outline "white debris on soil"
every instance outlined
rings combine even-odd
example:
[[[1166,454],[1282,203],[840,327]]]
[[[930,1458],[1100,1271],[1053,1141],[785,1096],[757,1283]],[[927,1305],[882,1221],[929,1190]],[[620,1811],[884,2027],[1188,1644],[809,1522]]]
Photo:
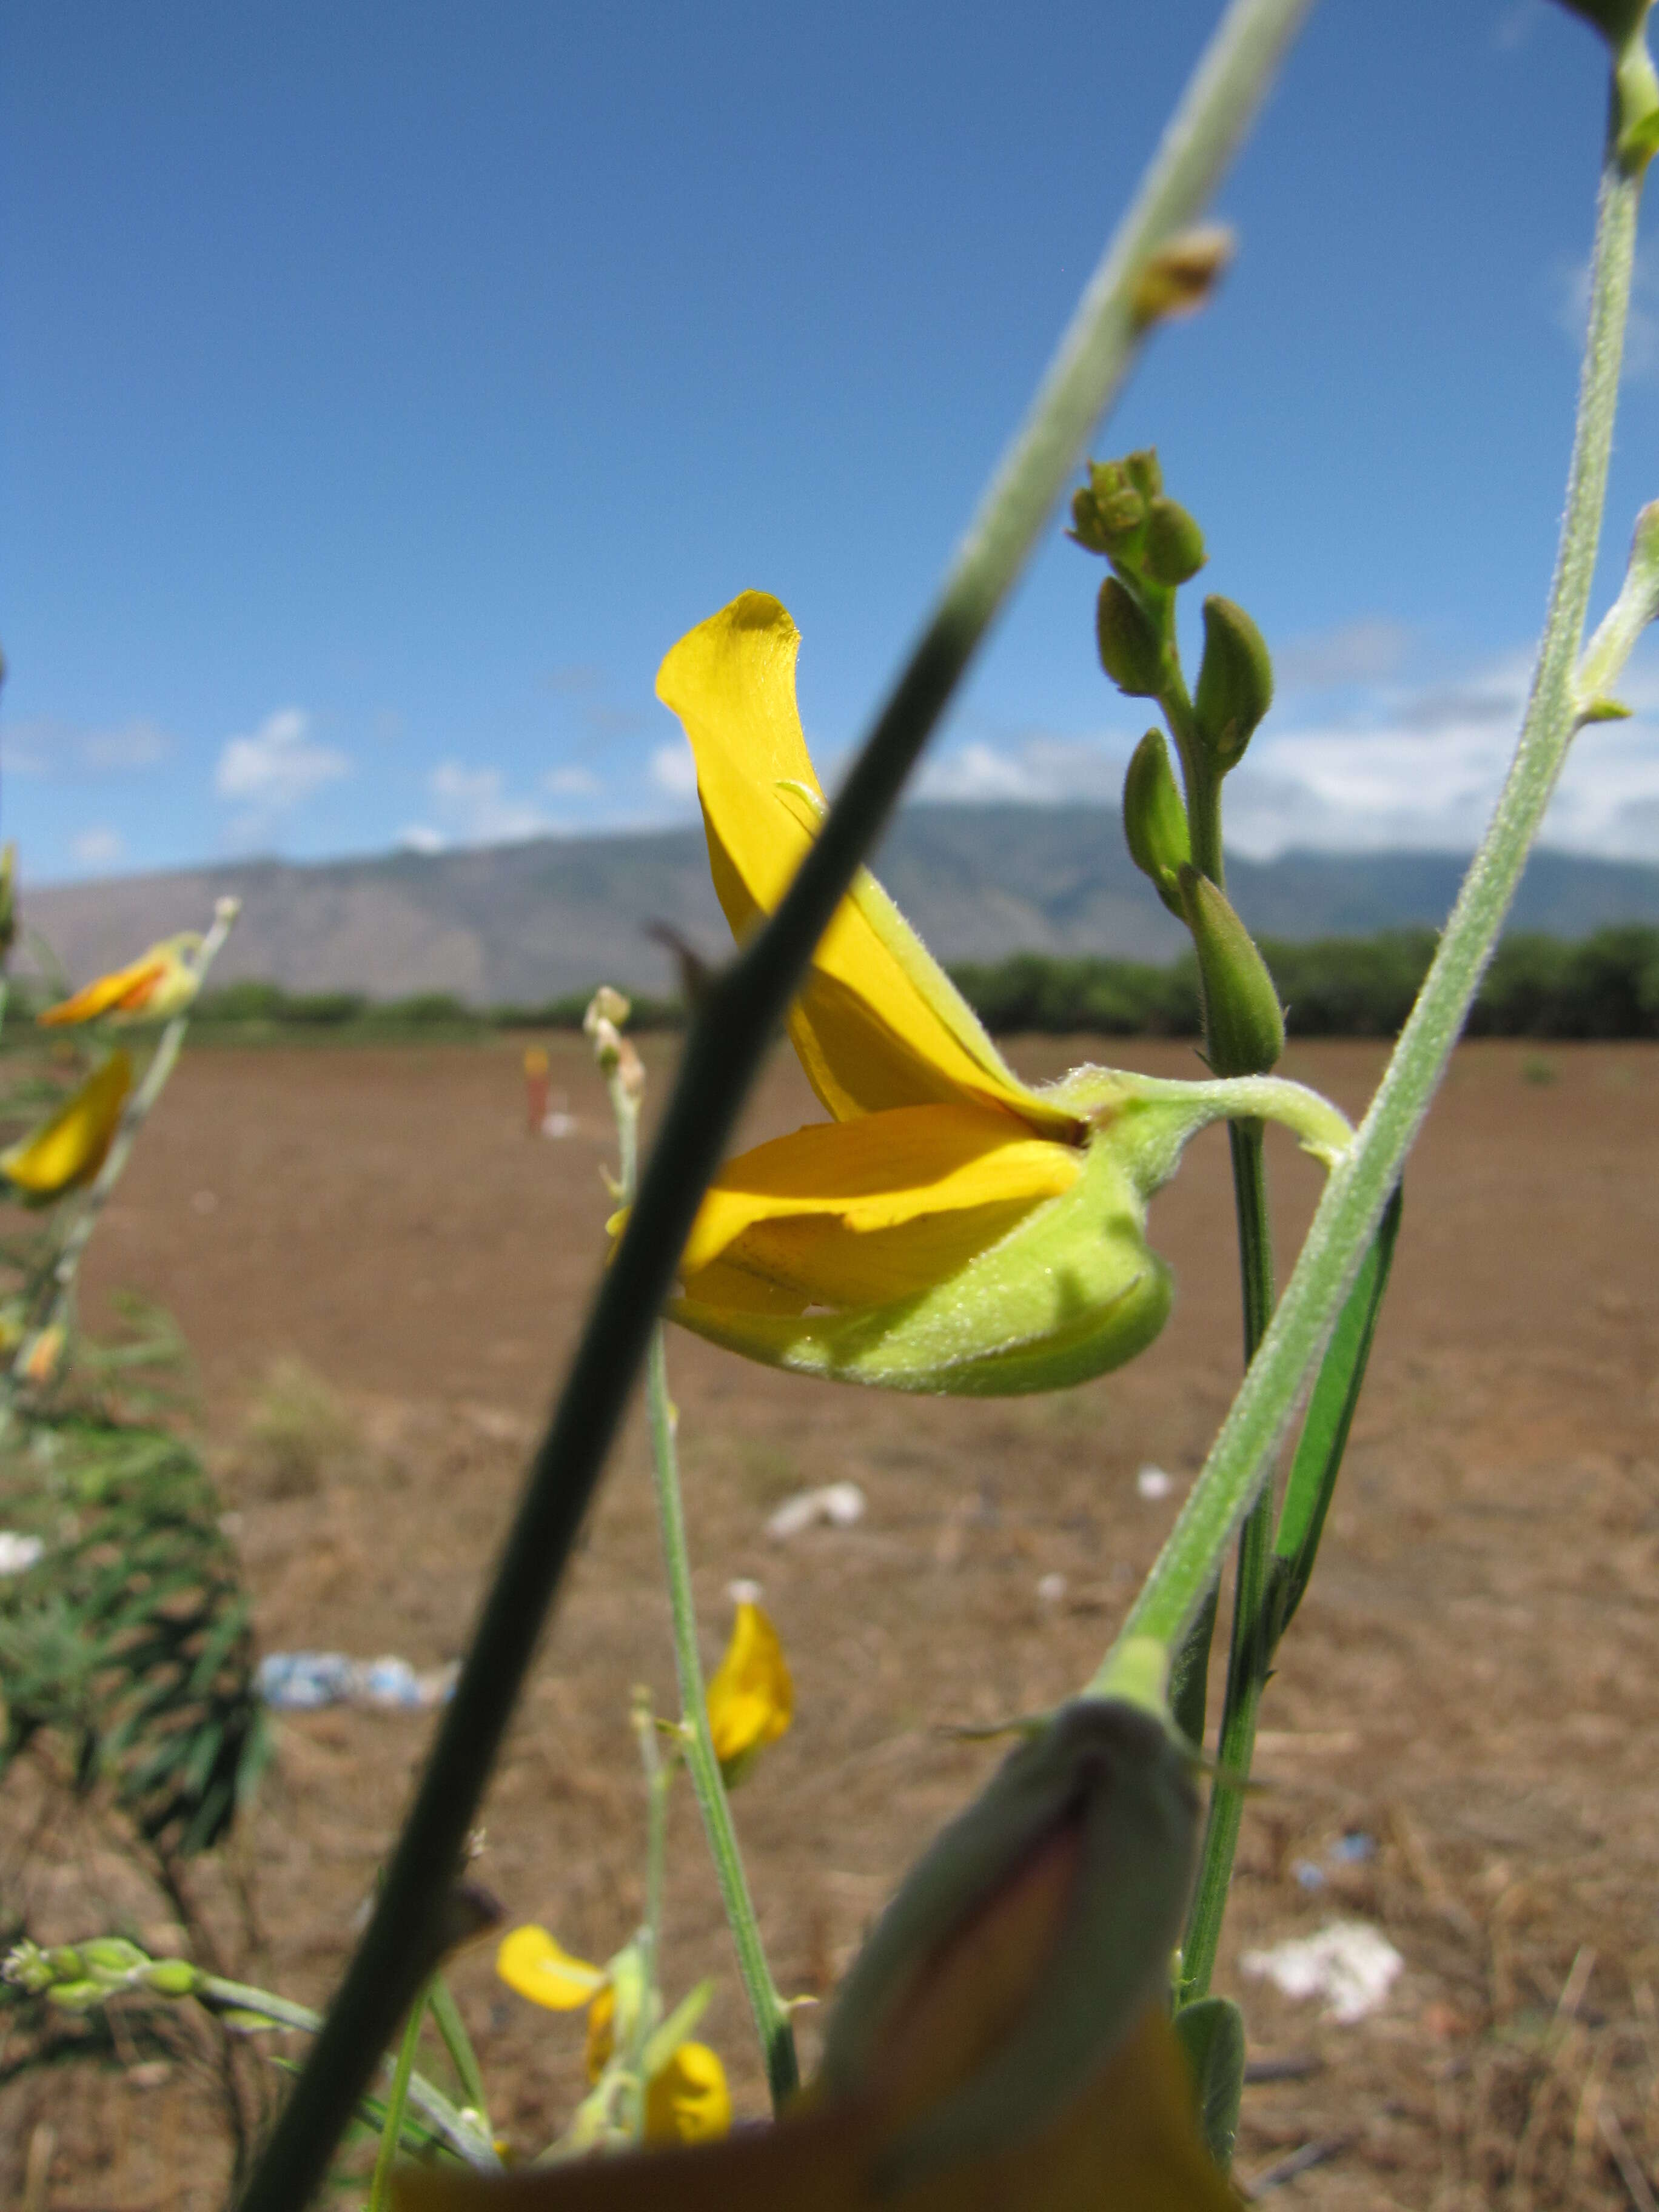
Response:
[[[738,1578],[728,1583],[726,1595],[734,1606],[747,1604],[758,1605],[762,1596],[762,1587],[758,1582],[750,1578]]]
[[[22,1574],[37,1563],[44,1552],[44,1541],[40,1536],[7,1529],[0,1529],[0,1577]]]
[[[1326,2016],[1342,2024],[1353,2024],[1378,2008],[1404,1965],[1402,1956],[1380,1931],[1364,1922],[1333,1922],[1310,1937],[1286,1939],[1268,1949],[1246,1952],[1240,1961],[1246,1975],[1270,1979],[1291,1998],[1324,1997],[1327,2001]]]
[[[1060,1572],[1050,1572],[1041,1577],[1036,1586],[1036,1595],[1040,1601],[1048,1604],[1057,1604],[1064,1599],[1067,1588],[1066,1577]]]
[[[1143,1499],[1156,1501],[1168,1498],[1174,1487],[1173,1478],[1164,1470],[1154,1465],[1147,1464],[1139,1468],[1136,1479],[1136,1485],[1139,1494]]]
[[[775,1540],[786,1540],[821,1522],[841,1528],[856,1524],[864,1516],[867,1505],[864,1492],[855,1482],[843,1481],[799,1492],[788,1499],[769,1517],[765,1532]]]

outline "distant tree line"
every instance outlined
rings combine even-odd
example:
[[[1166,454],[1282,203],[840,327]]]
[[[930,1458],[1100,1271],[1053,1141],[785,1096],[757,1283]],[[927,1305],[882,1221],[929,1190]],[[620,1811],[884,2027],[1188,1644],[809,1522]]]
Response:
[[[1659,1037],[1659,928],[1635,925],[1606,927],[1576,943],[1534,933],[1513,933],[1502,941],[1468,1024],[1470,1035],[1592,1039]],[[1197,975],[1190,954],[1165,966],[1100,957],[1021,954],[992,964],[960,964],[951,972],[981,1018],[993,1031],[1195,1036],[1200,1031]],[[444,992],[378,1000],[351,991],[291,993],[275,984],[247,980],[204,992],[195,1017],[208,1030],[230,1037],[305,1036],[344,1042],[476,1036],[493,1031],[578,1030],[592,993],[569,994],[542,1003],[477,1007]],[[1262,941],[1294,1036],[1391,1036],[1403,1024],[1431,957],[1437,936],[1425,928],[1302,943]],[[684,1025],[684,1007],[677,999],[635,998],[634,1027],[667,1030]],[[18,1042],[40,992],[23,987],[15,996],[5,1041]]]
[[[1605,928],[1577,943],[1520,932],[1502,940],[1467,1025],[1469,1035],[1600,1039],[1659,1036],[1659,928],[1627,925]],[[988,1026],[994,1030],[1194,1036],[1200,1030],[1197,973],[1190,954],[1165,967],[1085,957],[1022,955],[994,964],[957,967],[953,977]],[[1286,1012],[1286,1029],[1296,1036],[1394,1036],[1404,1023],[1432,957],[1437,933],[1425,928],[1302,943],[1266,940],[1261,945]]]

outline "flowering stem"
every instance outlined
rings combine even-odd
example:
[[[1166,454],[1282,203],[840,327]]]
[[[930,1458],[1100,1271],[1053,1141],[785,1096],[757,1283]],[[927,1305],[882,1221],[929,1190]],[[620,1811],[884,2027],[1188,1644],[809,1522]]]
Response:
[[[647,1361],[647,1396],[658,1514],[671,1612],[681,1710],[680,1735],[765,2063],[775,2111],[799,2086],[799,2069],[792,2027],[766,1958],[710,1726],[702,1665],[675,1431],[678,1419],[669,1395],[664,1328],[659,1323],[653,1334]],[[636,1190],[640,1090],[625,1079],[619,1054],[601,1055],[619,1135],[618,1198],[631,1205]],[[647,1925],[654,1931],[659,1915],[665,1797],[660,1804],[653,1735],[646,1756],[653,1805],[647,1876]],[[652,1935],[651,1972],[656,1973],[655,1934]]]
[[[144,1123],[165,1087],[181,1050],[189,1023],[188,1009],[167,1023],[142,1079],[127,1101],[106,1157],[63,1236],[46,1279],[46,1302],[35,1327],[26,1334],[0,1386],[0,1412],[9,1409],[27,1378],[30,1357],[42,1338],[65,1325],[73,1303],[79,1269],[102,1212],[119,1181]],[[196,952],[192,964],[199,983],[226,940],[240,909],[240,901],[226,897],[218,901],[213,922]]]
[[[1157,1653],[1167,1659],[1212,1585],[1227,1544],[1251,1507],[1302,1389],[1363,1259],[1464,1024],[1584,708],[1577,666],[1599,538],[1628,302],[1640,184],[1610,143],[1602,170],[1588,336],[1563,530],[1534,678],[1515,756],[1487,832],[1469,869],[1424,985],[1349,1155],[1334,1170],[1286,1289],[1202,1470],[1113,1648],[1090,1686],[1107,1693],[1121,1680],[1144,1687]],[[1598,688],[1618,672],[1598,665]]]
[[[363,2084],[416,1987],[438,1917],[520,1686],[637,1374],[697,1206],[726,1146],[740,1106],[811,952],[888,817],[963,673],[1043,530],[1092,427],[1125,380],[1148,330],[1144,288],[1151,264],[1201,212],[1240,143],[1312,0],[1231,0],[1093,277],[1012,448],[997,469],[941,592],[842,793],[778,910],[713,988],[684,1048],[678,1079],[629,1227],[605,1273],[546,1433],[527,1472],[524,1494],[460,1675],[371,1917],[316,2046],[242,2197],[243,2212],[296,2212],[318,2185]]]
[[[427,2008],[427,1992],[422,1989],[411,2007],[400,2045],[383,2116],[380,2139],[368,2198],[368,2212],[388,2212],[392,2172],[398,2154],[404,2112],[408,2103],[414,2066]]]
[[[484,2126],[474,2123],[417,2070],[410,2075],[406,2098],[469,2165],[480,2171],[499,2171],[501,2161]],[[323,2016],[309,2008],[253,1986],[210,1975],[204,1977],[197,1993],[211,2009],[260,2014],[276,2027],[316,2035],[323,2026]]]
[[[664,1331],[657,1326],[648,1355],[647,1397],[659,1512],[672,1620],[687,1768],[700,1810],[763,2054],[775,2111],[798,2088],[799,2069],[790,2017],[769,1972],[710,1729],[700,1656],[674,1435],[674,1416],[668,1394]]]

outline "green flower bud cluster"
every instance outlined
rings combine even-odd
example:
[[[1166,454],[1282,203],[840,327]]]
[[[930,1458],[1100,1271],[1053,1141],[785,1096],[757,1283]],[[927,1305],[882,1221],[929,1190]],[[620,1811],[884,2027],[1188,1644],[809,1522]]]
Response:
[[[1108,463],[1090,463],[1088,480],[1073,498],[1073,538],[1110,564],[1097,601],[1097,641],[1102,668],[1124,695],[1157,700],[1181,757],[1180,784],[1163,732],[1149,730],[1130,760],[1124,787],[1124,828],[1130,854],[1169,910],[1186,921],[1194,934],[1206,1009],[1206,1046],[1214,1073],[1225,1077],[1267,1073],[1283,1051],[1283,1015],[1265,964],[1222,890],[1220,789],[1272,705],[1273,683],[1270,656],[1257,626],[1240,605],[1216,594],[1203,601],[1204,648],[1194,690],[1185,688],[1176,626],[1176,596],[1206,560],[1202,529],[1188,511],[1166,495],[1157,452],[1147,448]]]
[[[119,1937],[97,1937],[73,1945],[43,1948],[27,1940],[15,1947],[0,1965],[0,1978],[30,1995],[44,1995],[51,2002],[72,2012],[90,2010],[119,1992],[139,1990],[173,1999],[198,1994],[207,1978],[189,1961],[179,1959],[155,1960],[136,1944]]]

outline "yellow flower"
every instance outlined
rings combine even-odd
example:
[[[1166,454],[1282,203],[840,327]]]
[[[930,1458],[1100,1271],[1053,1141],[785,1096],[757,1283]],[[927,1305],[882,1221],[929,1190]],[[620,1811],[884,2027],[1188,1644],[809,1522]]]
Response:
[[[732,1634],[724,1658],[708,1686],[707,1705],[714,1747],[728,1786],[741,1778],[762,1750],[783,1735],[792,1723],[793,1704],[793,1682],[776,1630],[766,1613],[750,1597],[738,1596]]]
[[[45,1026],[86,1023],[106,1015],[119,1024],[167,1020],[190,1005],[200,986],[192,957],[204,942],[198,933],[184,933],[158,942],[131,964],[94,981],[65,1000],[41,1012],[37,1020]]]
[[[1197,1809],[1179,1753],[1147,1719],[1095,1704],[1073,1709],[1050,1741],[1013,1754],[1000,1782],[936,1842],[874,1934],[829,2024],[824,2076],[775,2124],[693,2147],[574,2163],[500,2178],[410,2170],[397,2178],[399,2212],[1230,2212],[1238,2201],[1201,2143],[1192,2083],[1167,2013],[1168,1956],[1190,1871]]]
[[[861,871],[817,946],[787,1026],[805,1073],[833,1120],[799,1129],[727,1163],[713,1182],[689,1236],[672,1317],[720,1345],[800,1372],[907,1389],[992,1395],[1046,1389],[1085,1379],[1132,1358],[1158,1334],[1171,1303],[1170,1274],[1144,1241],[1146,1200],[1173,1170],[1188,1135],[1224,1112],[1275,1110],[1199,1100],[1203,1089],[1086,1068],[1048,1090],[1026,1085],[1006,1063],[975,1016],[872,876]],[[811,842],[825,808],[796,710],[793,672],[799,634],[779,601],[748,592],[683,638],[665,658],[656,686],[691,741],[715,890],[738,939],[778,904]]]
[[[697,2041],[682,2042],[647,2086],[645,2104],[645,2140],[650,2144],[709,2142],[728,2134],[732,2119],[731,2100],[722,2063],[714,2050]]]
[[[585,2063],[589,2083],[597,2083],[614,2056],[616,1998],[609,1972],[567,1953],[544,1928],[525,1924],[503,1937],[495,1959],[498,1975],[519,1994],[547,2008],[562,2011],[589,2008]],[[724,2134],[731,2124],[731,2104],[721,2061],[708,2046],[688,2040],[669,2051],[645,2086],[644,2124],[646,2141],[655,2143],[707,2142]]]
[[[104,1162],[117,1132],[132,1078],[131,1061],[125,1050],[113,1051],[77,1091],[35,1129],[0,1154],[0,1175],[26,1205],[44,1205],[92,1181]]]

